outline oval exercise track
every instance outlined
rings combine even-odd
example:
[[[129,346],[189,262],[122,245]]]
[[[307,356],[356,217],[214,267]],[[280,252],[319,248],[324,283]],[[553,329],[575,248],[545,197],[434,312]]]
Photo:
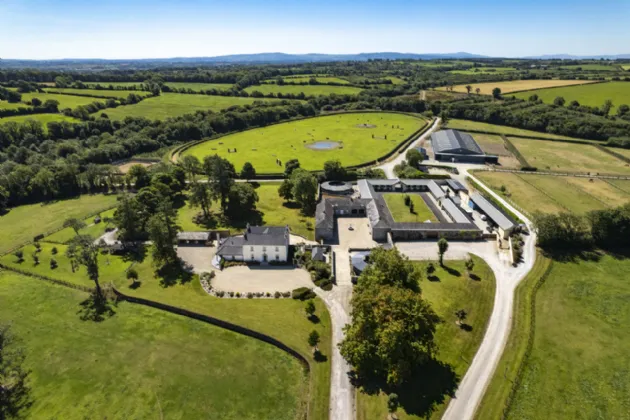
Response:
[[[285,162],[290,159],[299,159],[302,168],[310,170],[321,170],[325,161],[337,159],[345,166],[352,166],[374,160],[385,155],[406,139],[415,131],[426,125],[426,120],[407,115],[392,113],[348,113],[324,116],[289,122],[241,132],[198,144],[183,152],[183,155],[193,155],[201,159],[209,155],[217,154],[230,160],[239,172],[245,162],[251,162],[258,173],[274,173],[283,172]],[[310,146],[318,142],[333,142],[340,143],[337,147],[330,149],[315,149]]]

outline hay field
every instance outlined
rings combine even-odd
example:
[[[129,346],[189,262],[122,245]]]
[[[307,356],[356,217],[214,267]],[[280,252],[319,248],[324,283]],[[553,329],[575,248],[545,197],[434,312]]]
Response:
[[[541,171],[560,171],[608,174],[630,174],[630,164],[629,164],[590,145],[520,138],[508,137],[515,146],[532,166],[536,167]]]
[[[578,101],[581,105],[585,105],[595,107],[601,107],[606,100],[610,100],[614,103],[610,113],[615,114],[617,106],[624,104],[630,105],[630,83],[626,82],[606,82],[586,85],[545,89],[534,92],[524,92],[515,94],[516,97],[526,99],[534,93],[545,103],[553,103],[554,99],[559,96],[565,98],[567,106],[573,100]]]
[[[609,180],[582,178],[559,176],[490,172],[479,172],[474,175],[496,192],[512,201],[529,213],[540,211],[546,213],[555,213],[563,211],[582,213],[592,210],[618,206],[630,202],[630,181],[622,180]]]
[[[560,86],[568,86],[585,84],[589,83],[593,83],[593,81],[578,80],[514,80],[512,81],[504,81],[480,83],[470,83],[473,93],[477,88],[481,89],[481,94],[487,95],[491,95],[494,88],[500,88],[503,95],[504,94],[514,92],[555,87]],[[466,93],[466,84],[453,86],[453,91]],[[446,87],[440,87],[439,90],[446,90]]]
[[[338,158],[344,166],[356,165],[380,158],[394,149],[414,132],[426,125],[426,120],[402,114],[368,112],[331,115],[305,119],[249,130],[200,143],[183,152],[184,155],[190,154],[202,159],[206,156],[216,154],[229,159],[239,171],[245,162],[251,162],[258,173],[276,173],[284,171],[284,163],[291,159],[298,159],[302,167],[309,170],[322,170],[324,162]],[[336,143],[327,148],[314,149],[313,145],[323,142]],[[277,159],[282,162],[278,166]]]
[[[263,85],[250,86],[245,89],[245,91],[251,94],[252,92],[257,91],[266,95],[271,93],[276,94],[292,94],[296,95],[302,93],[308,97],[314,96],[335,94],[342,95],[354,95],[359,93],[363,90],[355,87],[343,86],[317,85],[286,85],[280,86],[273,84],[267,84]]]
[[[103,111],[108,115],[110,119],[117,120],[123,119],[128,116],[163,120],[170,117],[175,117],[194,112],[198,110],[208,110],[217,111],[237,105],[244,105],[251,104],[256,101],[273,101],[276,99],[263,99],[226,96],[199,95],[193,94],[162,93],[160,96],[148,98],[136,104],[123,106],[113,109],[110,108]]]
[[[42,103],[48,100],[55,100],[59,102],[59,111],[68,108],[74,109],[79,106],[83,106],[95,102],[105,102],[107,99],[99,98],[87,97],[49,93],[24,93],[22,96],[22,102],[30,102],[33,98],[37,98],[42,101]]]

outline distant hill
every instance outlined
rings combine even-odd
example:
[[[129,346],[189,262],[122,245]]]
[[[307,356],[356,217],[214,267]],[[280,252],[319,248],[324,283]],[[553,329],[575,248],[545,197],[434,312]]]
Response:
[[[586,55],[582,56],[566,54],[551,54],[547,55],[522,57],[525,59],[539,59],[544,60],[557,59],[570,60],[593,59],[597,60],[600,59],[614,60],[621,59],[630,59],[630,54],[606,55]]]

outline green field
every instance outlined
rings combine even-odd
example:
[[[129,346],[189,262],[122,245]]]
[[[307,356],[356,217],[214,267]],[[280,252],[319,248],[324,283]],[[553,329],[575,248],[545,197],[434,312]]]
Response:
[[[534,131],[511,127],[467,120],[455,119],[449,119],[446,125],[446,128],[455,129],[466,131],[467,130],[484,131],[498,134],[527,136],[538,137],[553,139],[571,139],[570,137]]]
[[[593,210],[622,205],[630,201],[630,181],[614,180],[607,180],[571,177],[489,172],[480,171],[475,173],[476,177],[498,193],[504,196],[529,213],[540,211],[546,213],[555,213],[563,211],[582,213]],[[505,193],[501,192],[501,186],[505,187]]]
[[[8,117],[0,118],[0,124],[11,122],[22,123],[28,120],[38,121],[43,124],[45,130],[47,131],[46,124],[50,122],[60,122],[64,121],[69,122],[79,122],[79,120],[60,114],[33,114],[29,115],[25,115]]]
[[[473,272],[480,280],[467,279],[463,261],[447,261],[445,265],[449,270],[442,269],[434,262],[437,269],[434,275],[437,279],[433,281],[425,280],[420,285],[424,296],[431,304],[433,308],[443,321],[437,328],[436,341],[439,349],[437,359],[450,365],[461,379],[468,368],[468,361],[472,360],[482,340],[493,306],[495,290],[495,279],[491,270],[481,258],[473,257],[475,264]],[[396,413],[401,420],[407,420],[424,418],[439,419],[444,412],[450,399],[446,395],[443,403],[434,405],[432,413],[419,413],[414,406],[423,406],[428,400],[422,392],[429,393],[442,384],[439,377],[428,373],[426,379],[418,378],[420,384],[409,387],[405,394],[399,393],[399,397],[411,403],[406,411],[404,402]],[[383,394],[376,396],[358,392],[357,407],[357,420],[382,420],[387,418],[387,397]],[[468,332],[456,325],[455,311],[463,308],[468,314],[466,324],[473,328]],[[418,262],[424,272],[427,262]]]
[[[535,92],[524,92],[515,94],[516,97],[526,99],[534,93],[542,100],[546,103],[553,103],[554,99],[559,96],[564,98],[567,106],[572,100],[577,100],[580,104],[595,107],[601,107],[607,99],[613,101],[612,115],[616,110],[617,106],[624,104],[630,105],[630,83],[624,82],[606,82],[586,85],[538,90]]]
[[[509,137],[512,143],[525,158],[530,165],[541,171],[555,171],[582,172],[606,174],[630,174],[630,165],[618,158],[587,144],[581,144]]]
[[[31,108],[31,107],[21,102],[13,102],[1,101],[0,99],[0,109],[12,109],[27,108]]]
[[[331,83],[346,84],[350,84],[347,80],[332,76],[316,76],[315,78],[318,82],[324,84]],[[285,82],[289,83],[293,82],[294,83],[308,83],[311,78],[311,75],[306,75],[302,76],[286,76],[282,77]],[[266,79],[267,82],[274,81],[278,78]]]
[[[392,193],[390,194],[383,194],[383,197],[392,216],[395,222],[401,222],[422,223],[427,221],[438,222],[438,220],[419,194],[408,194],[414,206],[414,213],[410,213],[410,208],[405,205],[404,200],[406,194]]]
[[[457,74],[475,75],[476,74],[493,74],[511,72],[516,71],[516,68],[510,67],[475,67],[477,68],[472,68],[464,70],[453,70],[449,71],[450,73]]]
[[[24,205],[10,209],[8,213],[0,216],[0,254],[10,249],[33,239],[34,236],[56,229],[62,226],[65,219],[72,217],[84,218],[93,213],[110,208],[116,205],[116,195],[84,195],[78,198],[63,200],[40,204]]]
[[[229,90],[233,86],[232,84],[206,83],[182,82],[165,82],[164,84],[169,87],[179,89],[183,88],[187,89],[191,89],[194,91],[198,91],[214,89],[221,90]],[[104,87],[109,87],[110,85],[114,87],[123,87],[136,86],[139,88],[144,82],[100,82],[98,83],[85,83],[92,86],[99,84]]]
[[[618,154],[620,154],[630,159],[630,149],[615,148],[611,147],[608,149]]]
[[[24,413],[26,418],[52,418],[75,419],[98,418],[154,418],[183,419],[196,418],[255,419],[268,418],[292,420],[297,416],[305,390],[305,378],[300,364],[286,353],[262,342],[197,321],[143,306],[122,302],[115,307],[115,315],[102,322],[82,321],[78,313],[87,294],[28,277],[5,272],[0,275],[0,323],[11,323],[11,330],[21,341],[26,351],[26,368],[31,369],[30,382],[33,405]]]
[[[135,289],[129,287],[130,283],[122,276],[117,277],[115,282],[118,289],[129,295],[138,296],[216,317],[272,336],[296,350],[310,361],[311,368],[309,409],[310,413],[309,419],[320,420],[328,420],[330,386],[331,324],[329,315],[323,302],[319,299],[315,299],[316,313],[320,321],[315,324],[305,318],[303,302],[290,299],[223,299],[210,296],[204,291],[196,277],[190,282],[178,282],[167,287],[163,286],[160,280],[155,278],[150,256],[134,266],[139,274],[141,285]],[[317,330],[321,337],[320,350],[328,359],[323,362],[313,362],[311,349],[308,345],[306,338],[313,329]]]
[[[90,104],[94,102],[105,102],[107,99],[89,97],[85,97],[61,94],[45,93],[24,93],[22,96],[22,102],[28,102],[35,98],[41,99],[42,103],[48,100],[55,100],[59,102],[59,111],[68,108],[74,109],[79,106],[82,106]]]
[[[520,163],[507,148],[501,136],[497,135],[473,133],[469,133],[479,145],[485,154],[491,154],[499,156],[499,164],[504,168],[520,168]]]
[[[516,419],[531,418],[565,419],[626,418],[630,410],[630,377],[627,373],[630,365],[630,358],[627,349],[630,344],[630,285],[627,280],[630,269],[630,259],[603,255],[599,261],[588,261],[577,258],[574,262],[554,262],[551,274],[537,293],[535,334],[531,355],[526,359],[523,375],[508,417]]]
[[[273,84],[265,84],[261,85],[250,86],[243,90],[249,93],[256,91],[266,95],[269,94],[293,94],[295,95],[303,93],[308,97],[314,96],[335,94],[342,95],[352,95],[360,93],[362,89],[354,87],[344,86],[314,85],[286,85],[280,86]]]
[[[623,65],[621,66],[623,70],[628,71],[630,71],[630,65]]]
[[[113,227],[112,222],[105,222],[104,218],[112,218],[115,212],[115,209],[111,209],[100,213],[102,219],[101,223],[95,224],[94,221],[94,215],[84,220],[86,227],[80,230],[80,234],[85,235],[89,235],[94,238],[98,238],[104,234],[107,227]],[[48,242],[57,243],[68,243],[71,239],[75,237],[75,233],[73,229],[69,228],[65,228],[51,235],[47,236],[44,240]]]
[[[257,204],[257,212],[251,216],[250,224],[263,225],[289,225],[292,233],[311,239],[314,239],[314,218],[311,216],[302,216],[299,209],[283,200],[278,194],[278,188],[281,183],[261,183],[256,186],[256,191],[259,197],[259,201]],[[218,219],[216,225],[208,226],[204,226],[198,225],[193,222],[193,217],[202,210],[197,207],[190,207],[186,205],[178,209],[178,223],[184,231],[195,231],[206,230],[209,228],[224,228],[229,229],[234,233],[239,232],[245,228],[244,224],[248,221],[244,221],[237,226],[229,225]],[[219,214],[219,204],[215,202],[210,210]]]
[[[49,88],[45,91],[51,93],[56,93],[72,95],[90,95],[116,99],[117,98],[127,98],[129,94],[133,94],[145,97],[150,95],[151,93],[147,91],[141,91],[137,90],[133,91],[121,90],[107,90],[85,89],[73,89],[67,88],[63,89],[53,88]],[[96,97],[95,100],[99,100]]]
[[[411,134],[426,125],[425,120],[402,114],[388,113],[349,113],[316,117],[254,129],[222,137],[193,146],[184,152],[202,159],[206,156],[217,154],[230,160],[238,170],[249,160],[259,173],[275,173],[284,171],[284,164],[287,160],[298,158],[302,167],[309,170],[321,170],[325,161],[337,159],[345,166],[356,165],[380,158],[395,148]],[[337,148],[325,150],[316,150],[306,146],[322,141],[337,142]],[[364,124],[377,126],[372,128],[360,126]],[[237,149],[231,154],[228,149]],[[277,165],[277,158],[283,165]]]
[[[226,96],[199,95],[193,94],[162,93],[160,96],[148,98],[136,104],[123,106],[113,109],[108,109],[104,111],[110,119],[117,120],[121,120],[128,116],[135,117],[143,117],[151,119],[162,120],[172,117],[175,117],[201,110],[205,111],[209,110],[217,112],[235,105],[246,105],[251,104],[256,101],[272,101],[275,99],[262,99]]]
[[[619,66],[615,65],[591,64],[583,64],[581,65],[564,65],[559,67],[559,69],[576,70],[580,68],[585,71],[617,71]]]

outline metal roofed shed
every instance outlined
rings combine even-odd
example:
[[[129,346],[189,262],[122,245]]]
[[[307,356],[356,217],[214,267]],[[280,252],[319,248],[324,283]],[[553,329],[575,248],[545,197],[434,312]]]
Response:
[[[185,231],[177,233],[177,240],[179,244],[191,244],[204,245],[210,242],[210,232],[196,231]]]
[[[460,161],[474,163],[498,163],[498,156],[490,155],[486,155],[481,148],[470,134],[461,132],[457,130],[448,129],[436,132],[431,135],[431,142],[436,161]]]
[[[466,215],[457,207],[451,199],[447,198],[442,201],[442,205],[444,209],[445,209],[452,219],[454,223],[470,223],[470,221]]]
[[[480,194],[476,192],[470,195],[470,202],[473,208],[477,209],[483,213],[495,223],[499,228],[500,232],[505,239],[515,227],[516,223],[507,216],[493,204]]]
[[[441,187],[434,181],[428,182],[428,186],[429,190],[436,200],[438,201],[444,198],[445,197],[445,193]]]
[[[456,192],[456,193],[462,191],[466,193],[468,193],[469,192],[467,188],[460,182],[456,180],[452,179],[447,179],[446,182],[449,188]]]

